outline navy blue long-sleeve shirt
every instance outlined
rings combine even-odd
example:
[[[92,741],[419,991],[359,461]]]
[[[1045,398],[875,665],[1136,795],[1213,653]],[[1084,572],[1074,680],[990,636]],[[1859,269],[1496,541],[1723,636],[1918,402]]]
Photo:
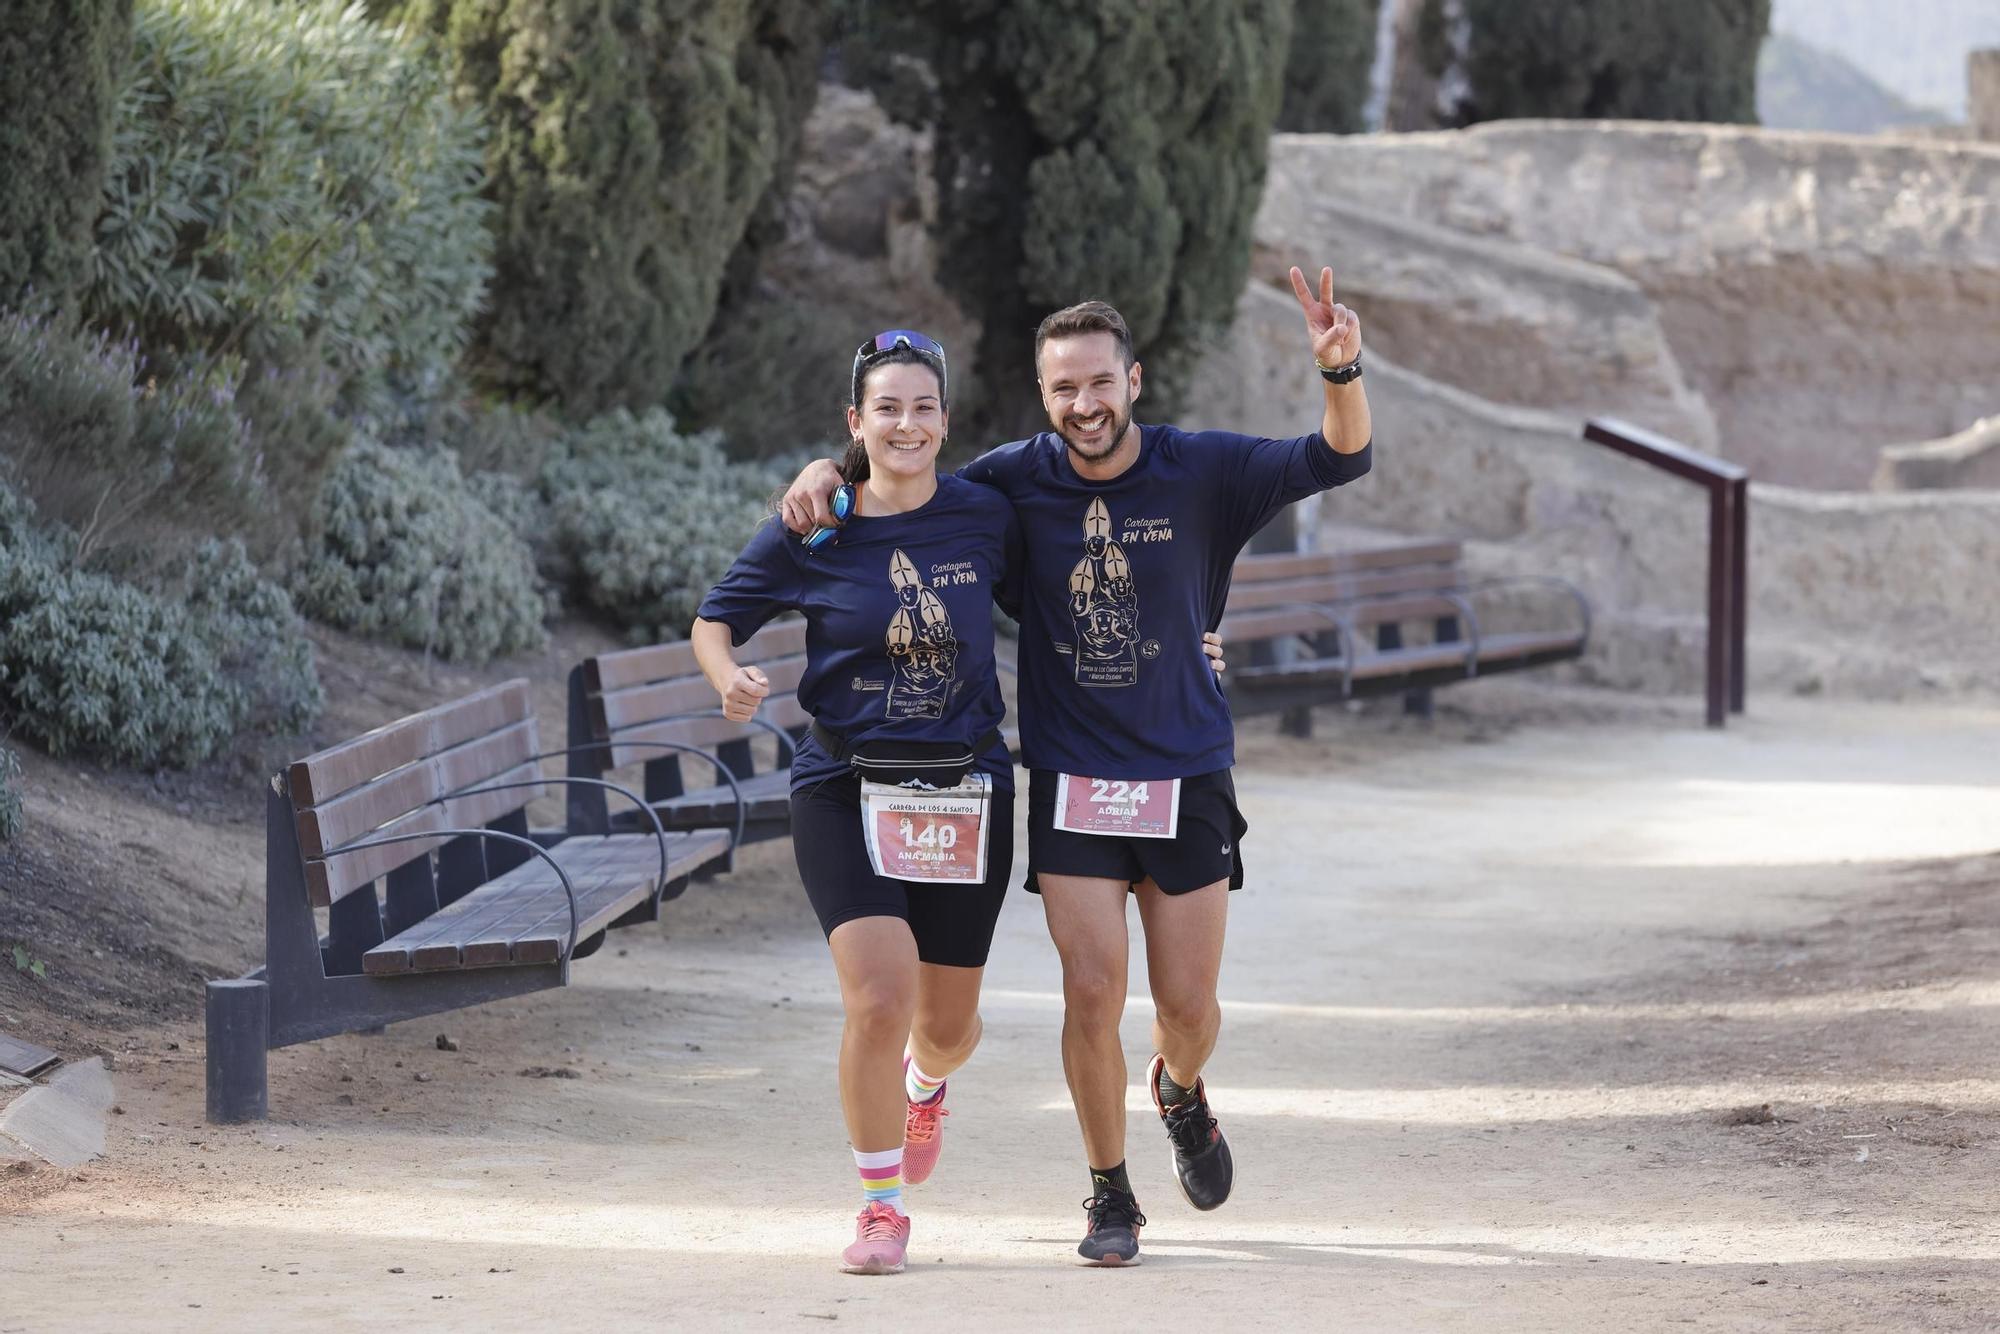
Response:
[[[1220,624],[1234,561],[1251,536],[1288,503],[1358,478],[1369,470],[1373,444],[1352,455],[1336,454],[1318,433],[1285,441],[1145,424],[1136,462],[1116,479],[1095,483],[1076,474],[1062,439],[1050,432],[997,448],[963,468],[959,476],[996,488],[1012,502],[1020,523],[1023,558],[1018,577],[1022,604],[1019,717],[1025,766],[1088,776],[1138,780],[1189,777],[1233,765],[1233,726],[1227,703],[1201,649],[1201,634]]]

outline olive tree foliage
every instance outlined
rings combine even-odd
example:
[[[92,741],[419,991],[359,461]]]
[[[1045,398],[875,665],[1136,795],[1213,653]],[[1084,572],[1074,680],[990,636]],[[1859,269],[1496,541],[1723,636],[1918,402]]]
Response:
[[[1048,310],[1088,298],[1108,299],[1123,313],[1153,374],[1146,392],[1154,413],[1167,409],[1189,354],[1228,322],[1247,275],[1251,224],[1264,181],[1268,141],[1283,95],[1294,0],[1195,0],[1171,5],[1124,0],[1081,6],[1062,0],[848,0],[842,27],[842,61],[872,85],[892,89],[892,109],[935,124],[935,171],[940,194],[940,278],[983,327],[976,359],[987,393],[975,430],[1033,430],[1040,416],[1029,372],[1033,330]],[[913,89],[910,71],[925,67],[928,97]]]
[[[816,0],[414,0],[402,13],[440,40],[460,99],[481,109],[493,131],[486,158],[498,249],[494,294],[481,324],[474,368],[486,383],[511,395],[557,399],[574,414],[660,403],[714,316],[728,270],[760,211],[782,187],[817,86],[823,6]]]
[[[1284,95],[1276,128],[1287,131],[1353,133],[1364,130],[1364,112],[1376,50],[1377,22],[1383,0],[1297,0],[1286,69]]]
[[[342,0],[136,0],[133,53],[120,88],[116,131],[98,219],[85,307],[94,320],[136,336],[149,353],[243,354],[262,365],[323,365],[355,391],[441,381],[462,350],[491,273],[480,172],[483,136],[476,114],[453,104],[441,72],[415,44]]]
[[[1510,117],[1615,118],[1752,123],[1756,121],[1755,73],[1760,49],[1769,27],[1770,0],[1591,0],[1428,0],[1420,29],[1433,74],[1441,74],[1450,100],[1446,121],[1459,124]]]
[[[61,303],[83,282],[110,148],[118,82],[131,40],[132,0],[12,0],[0,25],[0,191],[0,305],[30,297]]]

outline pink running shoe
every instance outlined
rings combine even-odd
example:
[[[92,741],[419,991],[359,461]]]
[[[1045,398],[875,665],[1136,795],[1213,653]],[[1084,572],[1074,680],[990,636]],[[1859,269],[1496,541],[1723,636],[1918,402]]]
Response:
[[[921,1184],[931,1175],[941,1154],[942,1118],[950,1114],[943,1106],[943,1086],[933,1099],[922,1103],[908,1102],[902,1170],[902,1180],[905,1185]]]
[[[857,1216],[856,1240],[844,1250],[841,1267],[845,1273],[865,1275],[885,1275],[903,1272],[911,1226],[910,1219],[883,1202],[870,1201]]]

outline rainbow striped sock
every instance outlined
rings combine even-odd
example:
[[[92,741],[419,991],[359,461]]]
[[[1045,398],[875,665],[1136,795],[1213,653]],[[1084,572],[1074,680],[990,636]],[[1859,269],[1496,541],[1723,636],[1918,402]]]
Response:
[[[933,1078],[924,1073],[915,1063],[913,1056],[906,1056],[904,1064],[906,1080],[906,1096],[910,1103],[923,1103],[931,1101],[940,1096],[946,1081],[943,1077]]]
[[[887,1204],[899,1214],[904,1213],[901,1188],[903,1150],[899,1147],[894,1149],[869,1152],[855,1150],[853,1154],[864,1192],[864,1201],[868,1203],[879,1201]]]

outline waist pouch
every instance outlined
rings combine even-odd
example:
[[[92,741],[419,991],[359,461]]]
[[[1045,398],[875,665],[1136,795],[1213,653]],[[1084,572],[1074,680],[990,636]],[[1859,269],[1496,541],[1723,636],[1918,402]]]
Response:
[[[846,761],[854,773],[862,779],[891,786],[941,790],[959,786],[980,757],[1002,741],[997,727],[970,744],[873,738],[854,744],[815,721],[812,725],[813,737],[831,757]]]

